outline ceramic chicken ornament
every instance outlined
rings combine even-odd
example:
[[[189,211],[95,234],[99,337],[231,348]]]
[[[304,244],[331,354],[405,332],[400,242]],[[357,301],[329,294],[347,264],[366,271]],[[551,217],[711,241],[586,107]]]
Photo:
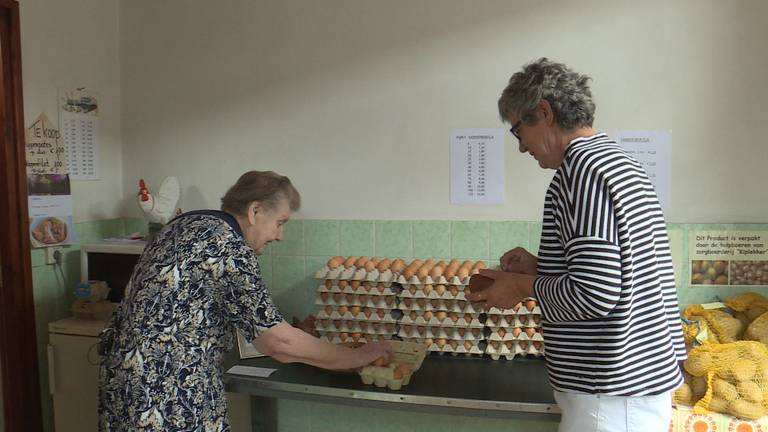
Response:
[[[162,182],[158,191],[156,194],[152,194],[142,178],[139,183],[139,192],[137,195],[137,200],[139,205],[149,222],[154,223],[166,224],[169,221],[176,215],[176,205],[180,196],[180,185],[176,177],[166,177]]]

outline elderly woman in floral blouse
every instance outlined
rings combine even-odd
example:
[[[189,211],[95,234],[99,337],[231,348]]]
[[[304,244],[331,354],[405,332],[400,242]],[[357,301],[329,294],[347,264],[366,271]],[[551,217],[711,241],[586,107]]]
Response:
[[[224,387],[221,379],[223,354],[232,347],[234,330],[238,330],[262,352],[282,362],[300,362],[328,369],[349,369],[369,364],[379,357],[392,355],[388,343],[374,342],[354,350],[324,342],[288,325],[274,305],[263,281],[257,257],[269,243],[281,240],[283,226],[300,204],[300,197],[288,178],[271,172],[250,171],[244,174],[222,199],[221,211],[194,211],[179,216],[161,231],[146,248],[135,269],[121,305],[101,336],[100,351],[102,355],[99,402],[99,429],[105,431],[229,431]]]

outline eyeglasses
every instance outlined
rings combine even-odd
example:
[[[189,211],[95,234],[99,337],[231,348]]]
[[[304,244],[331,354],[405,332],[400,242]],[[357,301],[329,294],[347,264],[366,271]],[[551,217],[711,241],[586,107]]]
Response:
[[[520,120],[514,124],[510,130],[511,134],[514,136],[520,141],[519,130],[519,129],[522,124],[522,120]]]

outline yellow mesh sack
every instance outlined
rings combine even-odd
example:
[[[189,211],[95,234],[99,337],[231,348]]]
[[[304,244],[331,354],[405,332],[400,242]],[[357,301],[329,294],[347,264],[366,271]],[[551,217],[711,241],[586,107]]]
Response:
[[[695,304],[689,306],[683,311],[682,315],[685,320],[692,321],[704,321],[709,332],[714,334],[707,338],[709,342],[722,343],[728,343],[740,340],[746,326],[738,319],[723,311],[714,309],[704,309],[701,305]]]
[[[750,341],[742,341],[726,344],[705,344],[691,350],[684,364],[685,370],[694,377],[706,377],[707,383],[706,394],[694,405],[694,412],[701,414],[709,412],[717,412],[745,419],[754,420],[768,415],[768,347],[761,343]]]
[[[758,293],[750,292],[734,295],[723,302],[727,307],[737,312],[744,312],[750,309],[754,306],[761,306],[765,307],[768,306],[768,299]]]

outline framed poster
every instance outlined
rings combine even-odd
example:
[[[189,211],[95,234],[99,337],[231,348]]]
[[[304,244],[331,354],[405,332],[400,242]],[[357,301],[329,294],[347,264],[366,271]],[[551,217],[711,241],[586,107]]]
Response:
[[[259,352],[251,342],[246,340],[244,336],[239,331],[235,331],[236,333],[239,354],[241,359],[260,357],[264,357],[265,355]]]

